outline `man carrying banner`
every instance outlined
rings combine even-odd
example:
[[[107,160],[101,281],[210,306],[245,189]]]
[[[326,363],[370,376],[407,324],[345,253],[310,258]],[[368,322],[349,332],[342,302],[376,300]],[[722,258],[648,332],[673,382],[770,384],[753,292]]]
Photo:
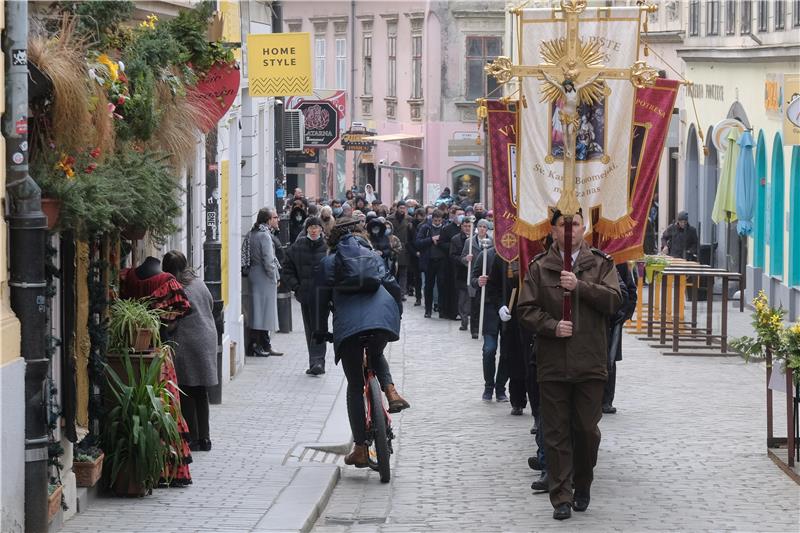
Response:
[[[600,419],[604,386],[607,376],[607,327],[609,316],[616,312],[622,301],[617,272],[611,257],[598,250],[589,248],[582,239],[586,229],[581,211],[572,217],[572,228],[565,228],[565,217],[556,209],[550,221],[554,243],[548,252],[539,255],[530,263],[521,292],[518,308],[521,324],[536,333],[537,363],[541,397],[541,409],[548,466],[550,500],[554,508],[553,518],[561,520],[571,517],[571,509],[581,512],[587,509],[601,435],[598,425]],[[572,253],[573,271],[564,270],[563,251],[566,231],[572,231],[572,242],[581,244]],[[572,301],[572,321],[562,320],[565,292]]]

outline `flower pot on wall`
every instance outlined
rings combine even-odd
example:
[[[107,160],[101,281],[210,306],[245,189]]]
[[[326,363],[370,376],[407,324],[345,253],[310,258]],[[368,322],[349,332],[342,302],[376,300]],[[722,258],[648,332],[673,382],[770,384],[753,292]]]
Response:
[[[91,487],[95,485],[101,476],[104,457],[104,454],[102,454],[91,461],[77,461],[73,463],[73,471],[76,477],[76,483],[78,487]]]
[[[62,485],[57,485],[55,489],[49,494],[48,499],[48,522],[52,521],[55,516],[58,512],[61,507],[61,500],[63,488]]]
[[[51,198],[41,198],[41,208],[47,218],[47,227],[51,232],[57,224],[59,219],[62,205],[62,200]]]

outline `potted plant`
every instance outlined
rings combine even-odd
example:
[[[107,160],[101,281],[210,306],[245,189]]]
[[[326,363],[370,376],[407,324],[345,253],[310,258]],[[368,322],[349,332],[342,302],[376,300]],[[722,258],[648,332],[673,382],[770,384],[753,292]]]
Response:
[[[76,452],[73,463],[73,471],[76,477],[76,484],[80,487],[91,487],[95,485],[101,476],[103,461],[105,456],[102,450],[95,446],[80,446],[75,449]]]
[[[148,299],[119,299],[110,304],[110,315],[108,327],[109,337],[109,344],[111,351],[118,353],[126,353],[130,350],[138,353],[150,351],[151,347],[158,347],[160,343],[161,311],[151,308]]]
[[[169,459],[176,456],[181,445],[181,440],[176,419],[169,404],[177,402],[161,378],[161,371],[168,346],[164,346],[147,366],[140,366],[138,374],[128,354],[123,354],[124,379],[111,368],[106,367],[112,406],[106,415],[101,439],[103,448],[106,452],[105,471],[111,488],[120,496],[144,496],[156,485],[164,474]]]
[[[669,262],[665,257],[648,255],[649,256],[645,256],[645,268],[646,280],[648,284],[652,282],[654,274],[662,272],[669,264]]]
[[[56,482],[52,479],[48,485],[48,522],[52,521],[55,516],[61,507],[62,503],[63,486],[60,482]]]

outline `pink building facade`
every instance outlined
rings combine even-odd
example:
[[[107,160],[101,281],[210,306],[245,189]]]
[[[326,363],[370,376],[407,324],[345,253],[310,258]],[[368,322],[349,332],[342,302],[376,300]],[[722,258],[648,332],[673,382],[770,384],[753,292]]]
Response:
[[[384,203],[409,198],[431,203],[447,186],[455,197],[459,192],[473,201],[487,201],[486,146],[480,142],[475,100],[494,90],[497,85],[483,73],[483,66],[503,51],[505,3],[496,1],[427,2],[335,1],[283,3],[283,32],[307,32],[311,34],[316,95],[307,99],[321,99],[335,91],[346,91],[346,127],[360,123],[374,134],[375,145],[369,153],[343,150],[340,141],[321,153],[319,163],[308,163],[301,167],[288,165],[289,189],[295,184],[304,188],[308,196],[340,197],[354,184],[361,188],[367,183],[373,184]]]

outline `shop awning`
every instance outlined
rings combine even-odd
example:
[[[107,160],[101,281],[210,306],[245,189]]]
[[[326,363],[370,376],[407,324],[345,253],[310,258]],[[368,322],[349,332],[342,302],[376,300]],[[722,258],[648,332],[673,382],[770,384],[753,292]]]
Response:
[[[402,141],[421,140],[423,135],[417,134],[395,133],[393,134],[388,134],[372,136],[367,138],[372,141],[384,141],[388,142],[395,141]]]

